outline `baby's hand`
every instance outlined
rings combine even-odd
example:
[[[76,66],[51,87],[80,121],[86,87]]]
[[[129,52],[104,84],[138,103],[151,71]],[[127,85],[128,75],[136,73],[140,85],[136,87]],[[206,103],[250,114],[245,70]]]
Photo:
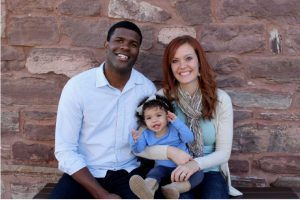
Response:
[[[137,131],[133,129],[132,129],[131,133],[132,133],[135,144],[137,141],[137,139],[140,139],[140,136],[138,135],[138,131]]]
[[[169,111],[168,110],[167,118],[168,116],[168,121],[171,122],[173,122],[177,117],[175,114]]]

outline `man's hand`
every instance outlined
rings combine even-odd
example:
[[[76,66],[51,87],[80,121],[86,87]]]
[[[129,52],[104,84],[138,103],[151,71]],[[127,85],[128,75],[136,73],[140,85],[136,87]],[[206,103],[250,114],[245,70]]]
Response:
[[[137,141],[137,139],[140,139],[140,136],[138,135],[138,131],[137,131],[134,129],[132,129],[131,133],[132,133],[135,144]]]
[[[175,114],[169,111],[167,111],[167,115],[168,119],[169,122],[173,122],[177,117]]]

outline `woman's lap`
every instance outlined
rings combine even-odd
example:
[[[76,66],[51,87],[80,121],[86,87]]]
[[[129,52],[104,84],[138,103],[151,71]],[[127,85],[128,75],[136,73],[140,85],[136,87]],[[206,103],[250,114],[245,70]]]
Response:
[[[204,173],[204,178],[202,182],[197,186],[193,189],[195,199],[227,199],[229,198],[229,194],[227,184],[224,178],[221,174],[220,172],[208,172]]]

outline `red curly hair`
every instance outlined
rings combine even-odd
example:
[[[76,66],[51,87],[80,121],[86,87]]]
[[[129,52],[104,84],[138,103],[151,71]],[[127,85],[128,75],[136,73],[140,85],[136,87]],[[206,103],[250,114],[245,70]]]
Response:
[[[173,74],[171,67],[172,60],[178,48],[183,44],[187,43],[193,47],[198,58],[199,66],[199,71],[201,74],[201,78],[199,78],[199,86],[202,93],[202,97],[203,113],[202,111],[203,120],[207,119],[211,120],[216,111],[217,99],[217,83],[215,79],[216,76],[213,71],[210,67],[208,63],[203,49],[197,40],[190,36],[186,35],[185,36],[181,36],[174,39],[169,43],[164,52],[163,63],[163,84],[164,92],[168,99],[178,101],[178,97],[176,88],[176,84],[178,83]],[[173,93],[174,97],[171,96]]]

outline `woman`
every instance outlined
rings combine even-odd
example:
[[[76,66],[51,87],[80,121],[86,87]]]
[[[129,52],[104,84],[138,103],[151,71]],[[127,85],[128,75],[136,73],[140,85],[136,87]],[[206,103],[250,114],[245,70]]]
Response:
[[[171,159],[179,166],[172,172],[171,181],[183,181],[187,179],[198,170],[203,170],[204,174],[204,178],[201,184],[194,189],[194,198],[199,199],[206,199],[210,198],[217,199],[222,199],[229,198],[229,195],[236,196],[243,194],[231,186],[228,162],[231,152],[233,132],[233,114],[231,101],[227,93],[217,88],[216,77],[210,67],[206,59],[204,51],[199,43],[193,38],[189,36],[182,36],[174,39],[169,43],[164,52],[163,69],[163,89],[157,92],[174,101],[177,114],[180,119],[187,124],[194,134],[195,138],[194,142],[188,145],[190,151],[193,155],[193,159],[186,153],[181,150],[171,146],[157,146],[146,149],[140,156],[145,156],[154,159]]]

